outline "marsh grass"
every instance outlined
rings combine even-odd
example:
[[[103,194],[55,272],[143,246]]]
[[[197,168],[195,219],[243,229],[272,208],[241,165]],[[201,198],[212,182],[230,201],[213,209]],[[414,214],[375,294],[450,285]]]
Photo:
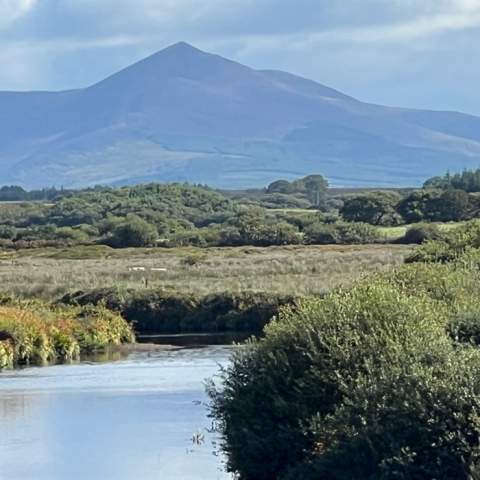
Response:
[[[0,281],[4,292],[28,298],[56,299],[65,294],[73,291],[115,287],[119,289],[157,289],[166,291],[204,295],[222,292],[240,292],[245,291],[300,295],[321,294],[339,285],[346,285],[366,274],[385,270],[402,263],[413,247],[397,245],[366,245],[362,246],[298,246],[257,248],[251,247],[198,249],[192,247],[172,249],[131,249],[115,250],[107,247],[87,246],[60,250],[44,249],[25,251],[0,257]]]
[[[134,341],[133,331],[126,321],[119,315],[111,312],[101,306],[96,308],[90,307],[54,307],[38,301],[31,301],[27,302],[4,298],[0,307],[0,369],[10,367],[19,364],[44,364],[50,362],[74,360],[82,353],[87,353],[96,351],[111,345],[117,345]]]

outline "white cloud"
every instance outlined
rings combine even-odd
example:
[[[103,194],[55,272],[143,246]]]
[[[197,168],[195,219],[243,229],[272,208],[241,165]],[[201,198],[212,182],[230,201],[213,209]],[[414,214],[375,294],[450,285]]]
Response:
[[[417,0],[398,0],[400,8],[408,10],[410,14],[407,19],[400,22],[386,23],[379,23],[357,27],[344,27],[315,31],[304,31],[292,34],[271,34],[228,36],[222,39],[220,43],[225,46],[236,45],[240,56],[247,57],[259,51],[270,52],[281,50],[288,51],[299,51],[312,49],[318,47],[341,45],[376,44],[383,46],[394,44],[412,49],[422,49],[427,44],[415,40],[427,40],[432,37],[453,32],[459,32],[471,29],[480,28],[480,0],[426,0],[422,3]],[[420,13],[419,5],[423,8]]]
[[[4,27],[10,24],[17,19],[29,12],[36,4],[38,0],[0,0],[0,28]]]
[[[211,15],[219,15],[222,10],[232,10],[238,7],[245,7],[252,4],[254,0],[123,0],[68,0],[62,0],[61,9],[68,14],[91,15],[101,19],[101,25],[105,28],[119,27],[128,29],[132,27],[142,25],[169,28],[180,28],[185,25]]]
[[[278,68],[326,82],[361,98],[376,99],[380,90],[385,94],[378,101],[407,104],[394,96],[394,101],[388,101],[389,88],[404,88],[404,93],[417,92],[416,98],[430,98],[436,90],[438,98],[449,98],[442,106],[460,109],[474,97],[479,79],[480,69],[471,59],[474,55],[475,43],[480,37],[480,0],[0,0],[0,64],[9,65],[9,69],[0,69],[0,89],[70,88],[87,85],[176,41],[185,40],[199,47],[259,68]],[[458,88],[458,75],[438,80],[438,67],[446,56],[462,74],[463,88]]]

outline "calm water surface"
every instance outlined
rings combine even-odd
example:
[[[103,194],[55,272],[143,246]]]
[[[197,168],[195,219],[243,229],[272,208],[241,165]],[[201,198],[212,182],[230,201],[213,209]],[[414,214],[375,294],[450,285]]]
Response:
[[[205,348],[130,354],[126,359],[112,363],[86,363],[26,369],[0,373],[0,480],[223,480],[232,478],[223,471],[221,458],[212,454],[215,449],[213,436],[206,432],[211,422],[206,416],[205,405],[204,380],[218,373],[219,364],[227,364],[230,347],[213,346]],[[197,445],[191,441],[195,432],[203,432],[206,437],[205,444]]]

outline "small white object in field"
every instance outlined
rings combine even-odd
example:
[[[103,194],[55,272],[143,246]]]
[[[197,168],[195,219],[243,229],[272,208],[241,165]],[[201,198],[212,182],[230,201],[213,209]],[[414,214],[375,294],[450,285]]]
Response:
[[[159,268],[153,267],[149,269],[152,271],[165,272],[168,270],[165,268]]]
[[[129,271],[144,271],[147,269],[144,267],[136,266],[138,267],[129,267]]]

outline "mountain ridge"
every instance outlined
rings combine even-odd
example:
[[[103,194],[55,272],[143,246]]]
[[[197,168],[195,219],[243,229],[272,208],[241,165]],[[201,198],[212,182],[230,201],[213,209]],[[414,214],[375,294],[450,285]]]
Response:
[[[417,110],[368,104],[314,81],[276,70],[256,70],[220,56],[204,52],[184,42],[179,42],[115,73],[86,88],[51,92],[0,92],[0,183],[17,183],[28,188],[55,185],[74,187],[103,183],[108,184],[131,183],[140,177],[145,181],[188,181],[233,188],[263,185],[282,176],[289,178],[320,172],[330,178],[333,184],[349,186],[357,185],[398,186],[418,184],[428,177],[449,170],[477,167],[480,161],[480,118],[458,112]]]

